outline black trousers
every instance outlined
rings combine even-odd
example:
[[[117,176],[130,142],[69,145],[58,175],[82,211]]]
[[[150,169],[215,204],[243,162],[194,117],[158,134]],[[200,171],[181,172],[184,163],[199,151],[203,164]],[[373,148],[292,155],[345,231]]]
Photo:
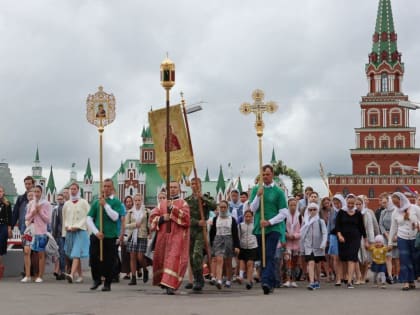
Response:
[[[116,243],[116,238],[103,238],[103,262],[100,261],[100,241],[95,235],[91,235],[90,240],[90,264],[91,268],[92,278],[95,282],[100,282],[102,275],[105,279],[105,285],[110,285],[112,280],[113,272],[113,268],[115,259]]]

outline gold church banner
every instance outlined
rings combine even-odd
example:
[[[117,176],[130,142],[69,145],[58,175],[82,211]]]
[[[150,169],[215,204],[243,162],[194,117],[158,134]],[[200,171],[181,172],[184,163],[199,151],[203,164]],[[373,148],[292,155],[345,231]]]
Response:
[[[181,107],[179,104],[170,107],[170,137],[169,142],[171,173],[171,178],[180,181],[183,175],[189,176],[193,167],[193,158],[189,146],[188,136]],[[149,112],[149,121],[152,137],[154,143],[158,170],[162,178],[166,179],[166,148],[165,144],[166,136],[166,108],[161,109]]]

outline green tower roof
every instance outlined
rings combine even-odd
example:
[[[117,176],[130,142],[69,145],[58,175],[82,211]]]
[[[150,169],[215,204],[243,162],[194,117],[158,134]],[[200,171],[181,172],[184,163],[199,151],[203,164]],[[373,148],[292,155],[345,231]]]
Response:
[[[274,149],[274,146],[272,150],[271,164],[275,164],[277,161]]]
[[[397,36],[395,32],[393,17],[392,11],[391,0],[380,0],[379,2],[376,22],[375,33],[373,36],[373,44],[371,58],[370,62],[376,66],[382,63],[382,62],[386,62],[393,66],[400,61],[400,55],[397,49]]]
[[[121,165],[119,169],[119,173],[123,173],[121,174],[125,173],[124,163],[121,161]]]
[[[37,148],[34,162],[40,162],[39,154],[39,150],[37,145]]]
[[[238,184],[237,188],[240,193],[244,192],[243,191],[243,187],[241,182],[241,178],[239,176],[238,180]]]
[[[51,165],[50,172],[47,185],[47,191],[53,192],[56,188],[54,178],[52,166]]]
[[[204,182],[209,182],[210,181],[208,168],[207,167],[206,172]]]
[[[222,192],[224,192],[226,188],[226,186],[222,169],[222,166],[220,166],[220,170],[219,173],[216,187],[216,191],[219,192],[221,188]]]
[[[91,168],[90,159],[89,157],[88,160],[88,161],[85,174],[84,175],[84,179],[88,178],[88,179],[93,177]]]

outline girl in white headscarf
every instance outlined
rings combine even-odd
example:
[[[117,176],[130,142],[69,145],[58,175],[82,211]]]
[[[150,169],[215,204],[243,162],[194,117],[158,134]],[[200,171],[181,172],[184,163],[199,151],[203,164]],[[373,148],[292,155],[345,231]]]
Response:
[[[327,240],[327,231],[325,223],[319,216],[319,206],[315,203],[310,203],[307,208],[308,212],[308,216],[304,221],[301,231],[301,238],[300,249],[305,258],[307,265],[310,282],[308,286],[309,291],[310,290],[320,289],[319,278],[319,271],[316,276],[314,272],[320,270],[319,262],[325,261],[325,251]]]
[[[406,291],[411,289],[415,289],[414,281],[417,276],[418,269],[417,265],[419,260],[420,255],[419,251],[414,246],[416,235],[419,230],[420,220],[420,208],[412,205],[406,196],[400,192],[396,192],[392,194],[392,201],[396,209],[392,215],[391,228],[389,234],[389,240],[393,240],[397,237],[397,245],[399,250],[400,266],[399,280],[403,285],[402,290]],[[392,249],[392,244],[388,244],[389,249]]]

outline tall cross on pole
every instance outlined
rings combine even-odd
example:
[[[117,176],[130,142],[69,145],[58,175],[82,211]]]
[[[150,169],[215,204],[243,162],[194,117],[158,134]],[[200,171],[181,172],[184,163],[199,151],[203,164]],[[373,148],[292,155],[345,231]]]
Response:
[[[255,127],[258,139],[259,157],[259,182],[260,188],[263,184],[262,179],[262,141],[264,126],[263,113],[273,113],[277,111],[278,107],[276,103],[272,101],[264,102],[264,93],[261,89],[257,89],[253,91],[252,96],[254,102],[253,104],[247,103],[243,103],[240,107],[240,113],[247,115],[251,113],[255,113],[256,117]],[[265,233],[265,229],[262,225],[261,229],[262,243],[262,264],[264,268],[266,266]],[[261,221],[265,220],[264,211],[264,197],[263,194],[260,198],[260,213]]]

